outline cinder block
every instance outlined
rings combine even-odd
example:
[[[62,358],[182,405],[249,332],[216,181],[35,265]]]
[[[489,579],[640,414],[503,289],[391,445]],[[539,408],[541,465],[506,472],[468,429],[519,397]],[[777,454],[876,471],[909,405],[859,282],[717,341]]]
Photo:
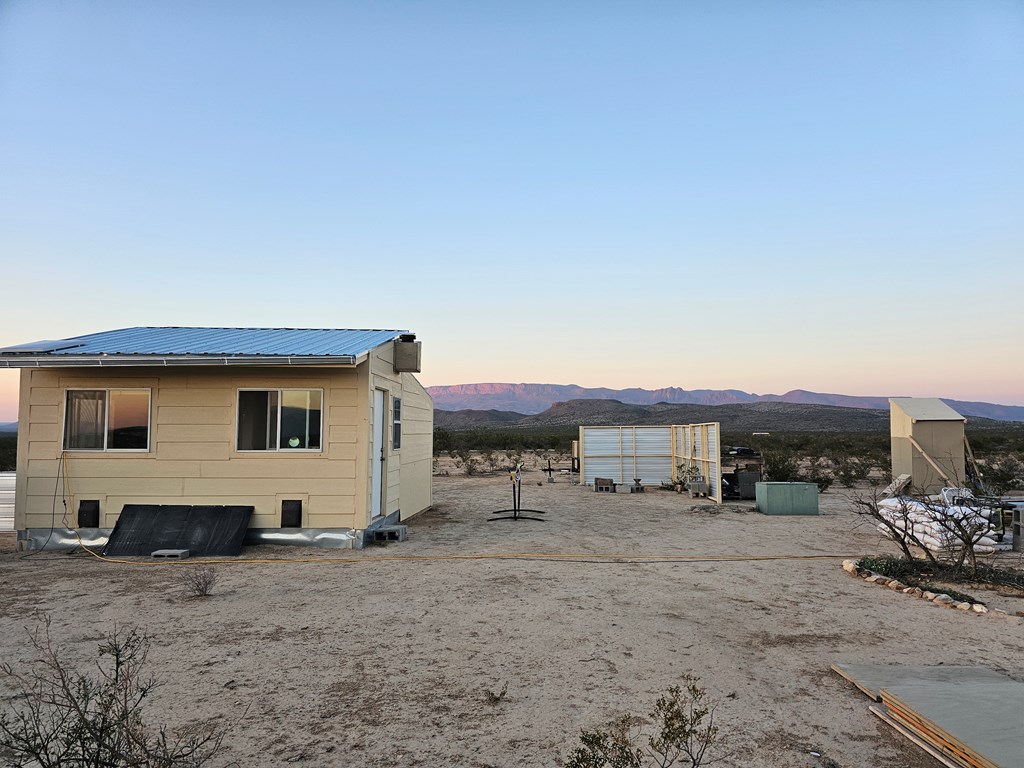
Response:
[[[408,527],[404,525],[390,525],[388,526],[381,526],[368,532],[372,534],[372,541],[377,542],[397,542],[406,541]]]
[[[190,554],[189,549],[163,549],[154,551],[151,556],[154,558],[181,559],[189,558]]]

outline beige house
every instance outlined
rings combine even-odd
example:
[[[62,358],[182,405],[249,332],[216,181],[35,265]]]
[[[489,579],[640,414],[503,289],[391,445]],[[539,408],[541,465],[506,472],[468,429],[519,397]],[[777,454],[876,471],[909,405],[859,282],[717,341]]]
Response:
[[[965,463],[965,418],[939,398],[890,398],[892,472],[894,479],[905,474],[910,476],[910,485],[916,491],[929,494],[938,493],[942,487],[960,487],[966,484]]]
[[[252,505],[249,540],[288,541],[359,547],[364,530],[405,519],[431,506],[433,402],[413,374],[419,370],[420,344],[411,333],[393,330],[182,328],[131,328],[54,341],[46,341],[0,349],[0,366],[21,368],[15,524],[27,546],[56,530],[58,539],[81,528],[111,529],[125,504]]]

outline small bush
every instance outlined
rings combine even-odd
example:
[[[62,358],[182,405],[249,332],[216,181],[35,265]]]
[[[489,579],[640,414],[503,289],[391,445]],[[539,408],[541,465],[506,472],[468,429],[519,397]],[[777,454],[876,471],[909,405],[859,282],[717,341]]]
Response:
[[[180,577],[181,587],[184,594],[189,597],[206,597],[212,594],[218,578],[218,572],[211,566],[196,566],[183,569]]]
[[[649,715],[649,721],[627,713],[615,719],[606,730],[581,731],[580,744],[568,757],[564,768],[642,768],[646,765],[662,768],[678,763],[696,768],[704,763],[709,751],[718,739],[719,728],[714,723],[715,706],[709,701],[706,690],[699,685],[699,679],[691,675],[685,675],[680,686],[672,686],[658,699]],[[648,722],[647,737],[643,738]]]
[[[135,628],[115,630],[99,647],[97,669],[84,674],[68,668],[50,634],[50,619],[43,616],[41,625],[29,637],[38,657],[24,673],[6,664],[0,665],[0,680],[15,692],[10,711],[0,711],[0,754],[6,765],[45,768],[133,768],[137,766],[198,768],[218,754],[226,731],[207,723],[173,734],[163,727],[153,728],[145,723],[144,701],[157,684],[153,678],[142,675],[151,639]]]
[[[825,493],[833,482],[833,477],[824,459],[818,457],[810,460],[807,468],[799,473],[799,480],[803,482],[813,483],[817,485],[819,492]]]
[[[832,474],[835,480],[844,488],[851,489],[860,481],[870,481],[872,469],[876,466],[876,462],[870,458],[853,456],[837,452],[833,452],[829,457],[832,465]]]
[[[1018,490],[1024,490],[1024,463],[1011,455],[1007,455],[996,461],[990,461],[987,466],[983,468],[982,478],[989,491],[996,495],[1001,495],[1009,491]]]
[[[801,479],[798,463],[795,454],[783,451],[771,450],[763,453],[765,473],[768,480],[774,482],[794,482]]]
[[[890,556],[877,556],[860,559],[861,566],[890,578],[894,578],[910,585],[916,580],[929,579],[958,584],[980,584],[1010,588],[1024,594],[1024,573],[979,563],[973,570],[967,566],[917,560],[910,561]]]
[[[484,700],[490,705],[495,706],[501,703],[506,697],[508,689],[508,683],[506,680],[500,691],[496,692],[488,688],[483,688]]]

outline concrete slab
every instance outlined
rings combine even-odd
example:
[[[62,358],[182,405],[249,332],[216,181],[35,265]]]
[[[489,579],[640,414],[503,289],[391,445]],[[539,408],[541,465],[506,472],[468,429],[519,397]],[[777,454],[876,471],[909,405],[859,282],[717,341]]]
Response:
[[[880,689],[920,682],[929,683],[1006,683],[1022,685],[1006,675],[982,666],[919,665],[847,664],[832,664],[831,669],[839,675],[852,683],[875,701],[881,702]]]

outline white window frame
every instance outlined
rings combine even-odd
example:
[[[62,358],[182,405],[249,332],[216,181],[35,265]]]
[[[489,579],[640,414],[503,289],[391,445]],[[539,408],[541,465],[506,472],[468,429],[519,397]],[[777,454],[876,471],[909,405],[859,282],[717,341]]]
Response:
[[[324,433],[324,414],[326,407],[324,389],[319,387],[246,387],[238,389],[236,395],[234,448],[238,453],[263,455],[273,453],[292,453],[303,454],[322,453],[325,438]],[[276,432],[279,442],[281,433],[282,401],[281,393],[290,391],[301,392],[320,392],[320,446],[316,448],[282,448],[276,445],[266,449],[243,449],[239,447],[239,424],[241,412],[241,392],[277,392],[279,397],[278,402]]]
[[[152,389],[143,387],[68,387],[64,389],[63,418],[61,440],[62,450],[66,452],[114,453],[150,453],[152,444],[152,412],[153,406]],[[110,395],[111,391],[120,392],[145,392],[148,400],[147,411],[146,438],[146,448],[111,448],[107,447],[109,432],[110,402]],[[104,392],[104,399],[103,448],[71,448],[67,447],[68,410],[69,392]]]

